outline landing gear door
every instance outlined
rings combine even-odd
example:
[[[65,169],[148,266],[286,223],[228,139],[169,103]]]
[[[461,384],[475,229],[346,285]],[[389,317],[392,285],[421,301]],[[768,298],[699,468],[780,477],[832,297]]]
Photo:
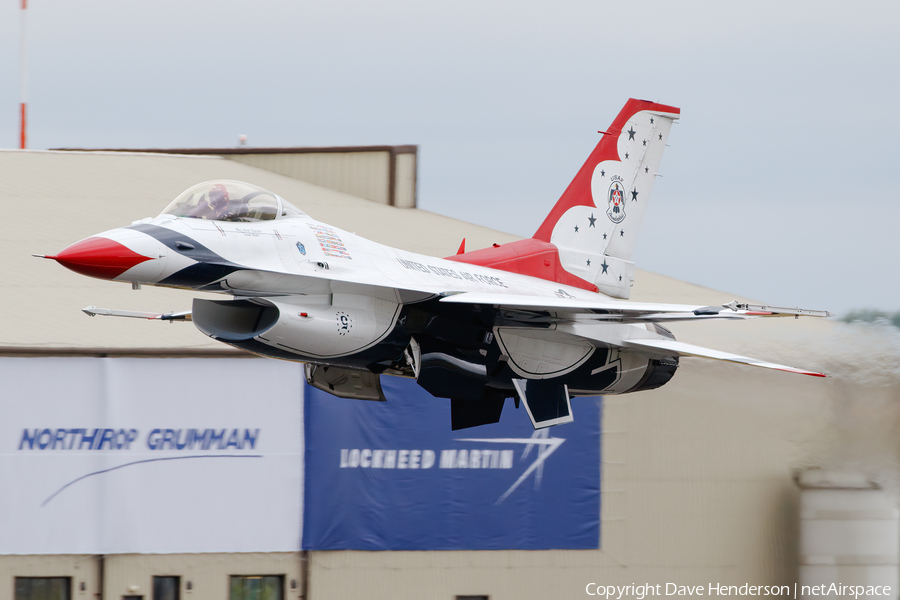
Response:
[[[305,363],[304,368],[306,380],[309,385],[338,397],[353,399],[373,401],[386,401],[380,382],[380,376],[369,371],[343,368],[311,363]]]
[[[513,379],[513,384],[520,399],[524,405],[535,429],[540,429],[554,425],[575,421],[571,409],[570,399],[567,386],[550,380],[535,380]]]

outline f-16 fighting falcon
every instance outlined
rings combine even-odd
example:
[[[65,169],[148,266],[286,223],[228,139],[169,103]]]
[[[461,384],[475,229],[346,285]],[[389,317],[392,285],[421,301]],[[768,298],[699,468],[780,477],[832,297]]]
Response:
[[[634,98],[628,101],[532,238],[440,259],[385,246],[315,220],[274,193],[236,180],[198,183],[178,196],[160,215],[84,239],[47,258],[83,275],[114,281],[221,293],[223,300],[194,299],[191,311],[163,315],[86,307],[87,314],[190,321],[209,337],[262,356],[305,362],[307,382],[336,396],[385,401],[380,381],[382,375],[409,377],[434,396],[450,399],[453,430],[498,422],[506,397],[524,405],[535,429],[572,421],[571,397],[652,390],[670,381],[682,356],[703,357],[815,376],[825,375],[678,342],[664,324],[671,321],[789,316],[830,316],[825,312],[732,303],[720,306],[628,302],[635,271],[631,255],[673,121],[679,118],[680,109]]]

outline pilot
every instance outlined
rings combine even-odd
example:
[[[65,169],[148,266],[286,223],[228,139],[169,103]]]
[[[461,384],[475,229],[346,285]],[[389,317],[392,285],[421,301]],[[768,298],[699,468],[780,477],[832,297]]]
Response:
[[[196,205],[188,216],[203,219],[221,220],[228,215],[230,201],[227,189],[223,184],[214,184],[201,201]]]
[[[230,198],[226,187],[222,184],[214,184],[208,193],[208,205],[215,220],[224,220],[230,213],[229,208]]]

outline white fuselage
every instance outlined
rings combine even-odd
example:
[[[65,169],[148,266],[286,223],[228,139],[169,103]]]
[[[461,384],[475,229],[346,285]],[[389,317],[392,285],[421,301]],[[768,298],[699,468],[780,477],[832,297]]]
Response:
[[[608,297],[578,288],[519,274],[417,254],[383,245],[306,217],[293,217],[264,222],[242,223],[163,216],[136,222],[135,226],[150,225],[169,230],[172,239],[191,246],[198,242],[226,261],[240,266],[241,270],[218,280],[198,279],[193,283],[168,283],[174,275],[202,261],[191,259],[197,250],[167,247],[156,235],[129,228],[120,228],[98,234],[123,244],[138,254],[155,257],[124,272],[114,279],[156,285],[165,285],[244,295],[255,292],[264,294],[327,293],[342,284],[358,284],[438,295],[453,291],[596,299]],[[254,271],[267,274],[263,276],[252,275]]]

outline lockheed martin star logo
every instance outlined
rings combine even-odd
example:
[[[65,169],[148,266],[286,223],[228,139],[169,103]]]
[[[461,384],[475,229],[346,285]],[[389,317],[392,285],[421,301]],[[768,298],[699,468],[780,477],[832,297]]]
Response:
[[[476,442],[525,444],[522,454],[523,459],[529,455],[532,449],[537,448],[535,460],[494,504],[499,505],[515,491],[531,474],[535,472],[535,489],[539,489],[543,473],[544,462],[566,440],[562,438],[549,438],[549,429],[542,429],[534,432],[530,438],[511,438],[479,439],[469,438],[458,441]]]

